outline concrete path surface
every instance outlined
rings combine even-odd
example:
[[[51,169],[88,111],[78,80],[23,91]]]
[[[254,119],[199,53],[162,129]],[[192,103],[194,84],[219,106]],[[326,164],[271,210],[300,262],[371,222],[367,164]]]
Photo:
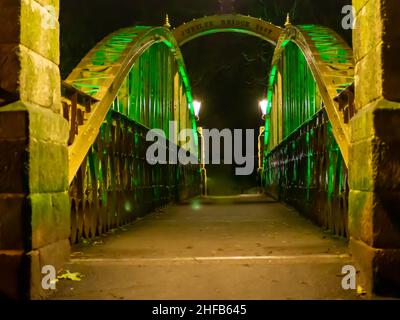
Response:
[[[263,196],[240,196],[201,199],[196,199],[184,204],[169,206],[161,211],[154,213],[131,225],[117,230],[93,242],[73,248],[70,262],[66,268],[71,272],[81,272],[85,277],[79,282],[63,280],[58,283],[54,299],[357,299],[355,291],[344,291],[341,286],[342,277],[341,272],[343,266],[352,263],[344,240],[332,237],[288,207]]]

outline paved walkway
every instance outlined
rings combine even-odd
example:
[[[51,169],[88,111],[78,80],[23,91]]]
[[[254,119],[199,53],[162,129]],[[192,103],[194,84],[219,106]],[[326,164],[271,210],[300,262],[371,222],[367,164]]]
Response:
[[[80,272],[86,277],[80,282],[64,280],[57,284],[56,299],[352,299],[357,298],[355,291],[346,291],[341,288],[341,268],[351,262],[345,241],[332,237],[302,217],[294,210],[263,196],[242,196],[238,197],[212,198],[194,201],[184,204],[170,206],[160,212],[154,213],[130,226],[122,228],[96,242],[75,248],[68,269],[72,272]]]

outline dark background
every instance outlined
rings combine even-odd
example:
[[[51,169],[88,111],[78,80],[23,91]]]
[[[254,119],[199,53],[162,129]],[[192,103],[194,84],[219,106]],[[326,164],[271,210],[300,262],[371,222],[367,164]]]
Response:
[[[330,27],[343,36],[347,42],[351,45],[351,31],[342,30],[341,23],[343,16],[341,12],[344,5],[351,4],[351,0],[170,0],[62,0],[60,17],[61,29],[61,67],[62,77],[66,78],[71,71],[95,44],[108,34],[120,28],[132,25],[164,25],[165,15],[169,13],[171,25],[175,28],[184,22],[207,15],[235,12],[262,18],[282,27],[286,18],[286,13],[290,13],[293,24],[318,24]],[[266,42],[247,35],[224,33],[199,38],[185,45],[182,49],[192,87],[193,95],[203,103],[200,125],[209,128],[243,128],[257,128],[262,125],[258,102],[265,92],[269,68],[274,48]],[[255,184],[254,177],[244,178],[233,177],[233,168],[228,166],[209,166],[210,192],[217,194],[238,193]]]

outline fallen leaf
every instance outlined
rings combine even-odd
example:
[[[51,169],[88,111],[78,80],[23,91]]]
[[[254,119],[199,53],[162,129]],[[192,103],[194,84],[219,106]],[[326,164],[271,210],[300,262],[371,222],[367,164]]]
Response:
[[[84,275],[78,272],[75,272],[73,273],[68,270],[66,270],[65,273],[62,274],[57,277],[57,279],[62,279],[76,281],[81,281],[84,276]]]
[[[366,292],[363,288],[363,286],[362,288],[359,284],[357,287],[357,294],[361,296],[361,295],[365,295],[366,293]]]

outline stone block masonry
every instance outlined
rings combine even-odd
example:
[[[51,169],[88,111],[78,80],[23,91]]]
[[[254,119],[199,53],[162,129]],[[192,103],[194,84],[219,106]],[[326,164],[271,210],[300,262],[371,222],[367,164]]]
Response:
[[[13,298],[39,299],[47,297],[51,292],[41,289],[41,267],[50,264],[59,269],[69,257],[70,207],[68,192],[68,151],[67,147],[68,125],[61,115],[61,103],[59,63],[59,26],[58,22],[59,0],[1,0],[0,20],[4,22],[0,31],[0,89],[14,99],[3,102],[0,108],[0,266],[0,295]]]
[[[358,113],[351,121],[351,137],[349,171],[350,198],[349,203],[349,227],[351,238],[351,251],[361,271],[362,282],[369,294],[390,294],[400,292],[400,147],[400,92],[399,88],[400,78],[400,7],[397,0],[352,0],[356,10],[356,26],[353,32],[353,47],[356,66],[355,73],[356,107]]]

